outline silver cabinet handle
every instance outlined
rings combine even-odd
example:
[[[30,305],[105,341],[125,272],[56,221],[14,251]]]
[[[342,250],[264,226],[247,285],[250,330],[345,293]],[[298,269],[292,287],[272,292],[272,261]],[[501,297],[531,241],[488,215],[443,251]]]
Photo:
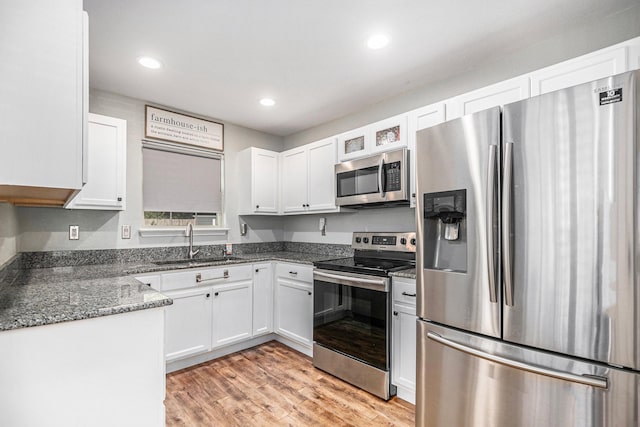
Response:
[[[289,271],[289,274],[294,275],[294,276],[298,274],[298,272],[296,271]]]
[[[505,153],[503,179],[502,204],[502,252],[505,292],[505,302],[507,306],[514,306],[514,297],[512,263],[512,253],[510,232],[512,227],[511,222],[511,199],[513,182],[513,142],[509,142],[505,144]]]
[[[197,283],[198,283],[202,282],[202,277],[201,273],[197,273],[195,278],[196,282]]]
[[[560,371],[534,365],[500,356],[494,355],[472,347],[467,346],[445,338],[433,332],[428,332],[427,337],[432,340],[451,348],[468,354],[477,357],[512,368],[529,372],[554,378],[599,388],[608,389],[608,379],[604,377],[590,376],[573,374],[568,372]]]
[[[223,278],[225,279],[229,278],[229,270],[224,269],[226,270],[223,271]]]
[[[410,297],[415,297],[418,295],[415,293],[402,292],[402,295]]]
[[[495,270],[493,224],[494,216],[495,188],[497,149],[497,145],[493,144],[489,146],[489,151],[487,179],[486,224],[486,242],[487,258],[488,278],[490,302],[497,303],[497,291]]]
[[[384,197],[385,193],[384,189],[383,176],[384,160],[385,159],[381,158],[378,167],[378,180],[379,192],[381,197]]]

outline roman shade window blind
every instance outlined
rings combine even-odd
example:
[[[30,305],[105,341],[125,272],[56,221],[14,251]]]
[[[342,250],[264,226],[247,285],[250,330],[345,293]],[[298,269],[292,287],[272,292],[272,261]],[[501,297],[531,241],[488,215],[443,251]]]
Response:
[[[194,150],[175,148],[162,144],[148,143],[144,141],[143,146],[143,203],[144,211],[177,212],[218,213],[222,211],[222,197],[221,156],[216,153],[209,153],[203,150]]]

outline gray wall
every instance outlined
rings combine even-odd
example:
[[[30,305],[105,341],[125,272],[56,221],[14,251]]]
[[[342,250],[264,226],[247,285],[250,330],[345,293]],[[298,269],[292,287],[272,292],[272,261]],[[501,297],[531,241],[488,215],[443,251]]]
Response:
[[[186,237],[140,237],[137,230],[143,223],[142,192],[142,165],[141,142],[144,132],[144,101],[102,91],[91,90],[89,111],[127,120],[127,172],[126,211],[116,212],[77,210],[68,210],[56,208],[16,208],[20,233],[19,251],[43,251],[69,249],[96,249],[150,246],[185,245]],[[247,237],[239,236],[239,219],[237,215],[237,183],[243,173],[235,167],[236,153],[247,147],[254,146],[278,151],[282,150],[283,138],[226,123],[224,127],[225,151],[225,206],[227,223],[230,229],[228,237],[195,236],[195,244],[230,242],[236,243],[243,242],[278,241],[283,240],[282,219],[269,217],[245,218],[250,227]],[[68,241],[68,228],[70,224],[80,225],[80,241]],[[132,238],[127,241],[120,238],[120,225],[132,225]]]
[[[15,209],[14,207],[6,203],[0,203],[0,266],[15,255],[17,251],[17,246],[18,226]]]

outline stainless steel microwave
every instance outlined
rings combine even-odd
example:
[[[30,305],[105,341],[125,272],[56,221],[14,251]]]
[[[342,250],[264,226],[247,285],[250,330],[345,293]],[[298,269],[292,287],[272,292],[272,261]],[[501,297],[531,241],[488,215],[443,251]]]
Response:
[[[335,165],[336,185],[336,205],[340,206],[363,207],[372,207],[388,205],[408,205],[410,200],[409,179],[409,151],[405,148],[381,153],[364,158],[341,163]]]

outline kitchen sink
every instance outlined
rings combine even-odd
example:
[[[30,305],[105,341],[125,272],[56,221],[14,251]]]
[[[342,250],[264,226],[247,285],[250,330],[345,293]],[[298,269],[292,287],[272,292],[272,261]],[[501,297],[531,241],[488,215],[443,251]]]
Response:
[[[227,256],[223,257],[203,258],[186,259],[166,260],[153,262],[153,264],[158,265],[198,265],[210,263],[227,262],[231,261],[240,260],[241,258],[233,256]]]

